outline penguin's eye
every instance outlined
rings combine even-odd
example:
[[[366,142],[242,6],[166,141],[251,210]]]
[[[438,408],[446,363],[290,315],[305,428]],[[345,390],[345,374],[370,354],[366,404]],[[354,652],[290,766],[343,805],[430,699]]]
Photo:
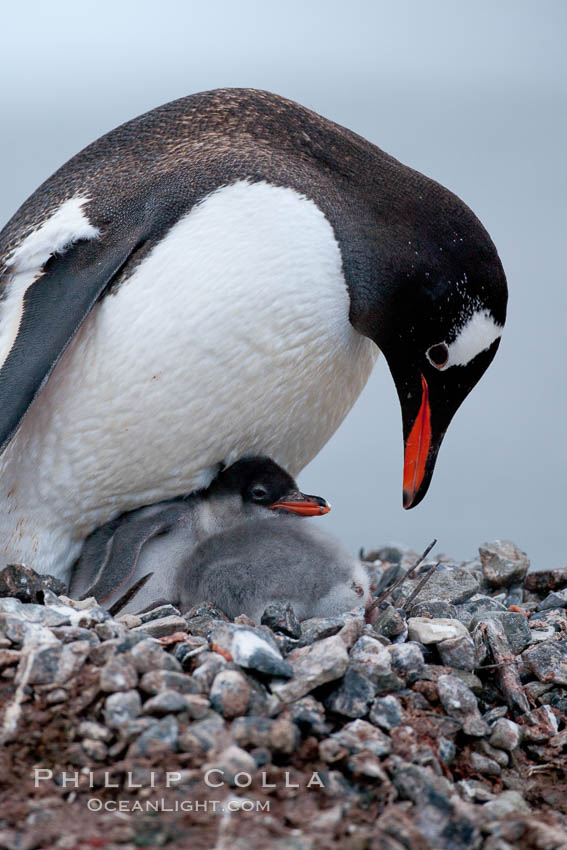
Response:
[[[441,369],[447,364],[449,353],[448,346],[444,343],[440,343],[432,346],[427,350],[426,355],[430,363],[436,368]]]
[[[268,497],[268,492],[266,488],[261,485],[254,485],[250,491],[251,498],[255,501],[266,501]]]

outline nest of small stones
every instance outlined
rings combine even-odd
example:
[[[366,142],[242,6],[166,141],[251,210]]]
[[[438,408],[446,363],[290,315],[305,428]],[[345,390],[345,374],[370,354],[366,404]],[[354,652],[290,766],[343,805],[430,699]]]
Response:
[[[364,556],[374,591],[384,598],[371,625],[361,611],[298,623],[289,605],[270,605],[258,627],[244,616],[232,621],[208,604],[184,613],[165,605],[140,615],[113,618],[93,600],[77,602],[67,599],[56,581],[19,566],[0,572],[0,732],[4,744],[0,758],[0,849],[29,850],[36,848],[142,847],[303,850],[325,848],[413,850],[428,848],[503,850],[513,848],[567,849],[567,568],[528,574],[529,559],[512,544],[496,541],[481,547],[479,559],[458,565],[446,558],[420,587],[432,564],[426,563],[399,585],[416,556],[388,546]]]

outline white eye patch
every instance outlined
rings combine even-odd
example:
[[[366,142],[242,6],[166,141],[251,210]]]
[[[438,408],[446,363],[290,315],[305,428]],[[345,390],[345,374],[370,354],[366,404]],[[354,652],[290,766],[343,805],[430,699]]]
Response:
[[[448,350],[447,362],[441,367],[436,366],[440,371],[444,371],[454,366],[465,366],[473,360],[476,356],[490,347],[502,334],[503,326],[497,323],[487,309],[480,311],[475,311],[461,328],[455,340],[447,346]]]

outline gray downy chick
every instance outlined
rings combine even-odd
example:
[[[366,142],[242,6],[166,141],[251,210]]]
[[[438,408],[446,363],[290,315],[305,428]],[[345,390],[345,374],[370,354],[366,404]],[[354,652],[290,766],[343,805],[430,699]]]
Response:
[[[338,542],[311,524],[290,516],[283,516],[276,522],[268,523],[252,520],[211,536],[199,544],[179,568],[177,592],[183,611],[203,601],[211,602],[232,618],[245,613],[258,624],[267,604],[278,601],[290,601],[299,620],[311,617],[330,617],[367,604],[369,599],[369,576],[359,560],[350,555]]]
[[[182,498],[161,502],[122,515],[96,530],[86,541],[81,554],[73,569],[69,590],[71,596],[83,598],[93,595],[102,604],[111,609],[121,601],[120,610],[124,612],[138,611],[161,600],[179,604],[180,576],[187,558],[195,547],[210,536],[247,522],[279,521],[286,512],[306,516],[319,516],[331,510],[328,503],[319,497],[303,494],[292,477],[271,459],[259,456],[241,459],[220,473],[207,490]],[[140,587],[130,601],[129,593]]]

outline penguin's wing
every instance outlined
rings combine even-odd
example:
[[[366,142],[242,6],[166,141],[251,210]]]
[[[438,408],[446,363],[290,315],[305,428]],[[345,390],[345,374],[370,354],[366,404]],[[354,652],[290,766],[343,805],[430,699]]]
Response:
[[[110,537],[106,536],[106,544],[102,543],[103,537],[97,538],[97,534],[104,535],[105,525],[96,532],[87,543],[75,569],[75,574],[82,579],[83,571],[94,579],[81,598],[93,596],[100,602],[105,602],[113,597],[133,579],[140,555],[144,546],[152,539],[171,530],[187,513],[187,504],[181,499],[165,503],[156,510],[156,505],[141,509],[109,523],[110,527],[118,523]],[[136,586],[136,593],[145,582]]]
[[[27,410],[46,382],[63,353],[92,308],[106,288],[119,273],[133,253],[145,241],[141,228],[130,232],[118,240],[116,233],[111,240],[80,241],[60,255],[53,255],[47,260],[39,277],[26,288],[21,307],[21,318],[14,341],[0,371],[0,452],[10,442]]]

